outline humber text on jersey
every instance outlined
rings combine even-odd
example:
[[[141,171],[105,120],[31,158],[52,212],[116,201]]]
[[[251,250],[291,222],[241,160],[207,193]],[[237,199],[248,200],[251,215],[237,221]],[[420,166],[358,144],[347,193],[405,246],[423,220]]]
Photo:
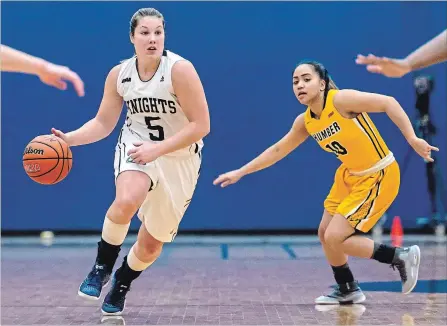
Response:
[[[315,140],[319,142],[324,140],[325,139],[330,137],[339,132],[341,129],[337,122],[333,122],[332,124],[323,130],[312,134],[312,136]]]

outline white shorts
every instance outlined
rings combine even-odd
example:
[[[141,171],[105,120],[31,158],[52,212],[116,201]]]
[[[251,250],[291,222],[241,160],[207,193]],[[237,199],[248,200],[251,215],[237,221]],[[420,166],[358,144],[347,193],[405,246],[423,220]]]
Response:
[[[179,225],[190,203],[199,177],[201,161],[201,152],[189,156],[177,157],[163,156],[152,162],[144,165],[128,162],[128,150],[134,147],[132,142],[136,140],[125,141],[121,140],[116,146],[114,167],[115,171],[115,181],[119,174],[125,171],[140,171],[145,173],[151,178],[151,184],[150,189],[145,200],[138,211],[138,217],[144,224],[148,232],[156,239],[162,242],[172,242],[177,233]]]

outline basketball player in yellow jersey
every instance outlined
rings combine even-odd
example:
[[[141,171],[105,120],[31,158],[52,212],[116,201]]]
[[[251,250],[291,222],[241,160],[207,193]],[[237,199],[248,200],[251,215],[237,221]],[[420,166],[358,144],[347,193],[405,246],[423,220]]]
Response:
[[[397,268],[402,280],[402,292],[406,294],[411,292],[416,285],[420,260],[420,250],[418,246],[398,248],[376,243],[370,239],[357,234],[370,231],[394,200],[399,190],[400,176],[399,168],[392,153],[388,148],[366,112],[385,112],[401,131],[414,150],[425,159],[431,161],[430,152],[437,149],[416,136],[407,115],[397,101],[387,96],[350,90],[337,90],[326,69],[319,63],[310,61],[299,64],[293,73],[293,90],[299,102],[307,106],[307,110],[296,118],[290,131],[279,141],[253,160],[239,169],[220,175],[213,183],[225,187],[236,182],[246,175],[266,168],[281,160],[311,135],[324,150],[336,156],[342,163],[336,172],[334,183],[324,203],[324,212],[318,232],[326,257],[333,270],[335,279],[338,285],[332,294],[321,296],[314,301],[319,304],[359,303],[365,301],[365,297],[353,276],[347,262],[349,256],[374,259]]]

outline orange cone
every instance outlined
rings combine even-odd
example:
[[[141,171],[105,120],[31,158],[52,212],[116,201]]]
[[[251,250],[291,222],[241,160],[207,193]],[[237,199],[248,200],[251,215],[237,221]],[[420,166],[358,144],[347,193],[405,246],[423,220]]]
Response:
[[[392,223],[391,232],[391,237],[392,245],[396,247],[401,247],[403,242],[403,228],[401,222],[401,220],[399,216],[395,216]]]

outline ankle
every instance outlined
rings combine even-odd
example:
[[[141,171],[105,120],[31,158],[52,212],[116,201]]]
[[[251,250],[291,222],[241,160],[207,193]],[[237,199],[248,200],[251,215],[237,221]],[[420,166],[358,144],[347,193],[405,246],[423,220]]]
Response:
[[[347,282],[342,284],[338,284],[339,288],[339,290],[343,293],[347,293],[357,291],[361,290],[360,289],[360,288],[357,281],[353,281],[351,282]]]
[[[372,259],[376,260],[382,263],[391,264],[392,264],[395,259],[398,255],[398,252],[396,247],[391,247],[384,244],[382,244],[374,243],[374,249],[373,254],[371,258]]]
[[[339,284],[344,284],[349,283],[354,281],[354,277],[349,267],[348,263],[343,264],[345,265],[339,266],[331,266],[333,271],[334,277],[338,285]]]
[[[101,239],[99,243],[98,241],[98,252],[96,260],[96,263],[102,265],[106,265],[107,269],[111,272],[121,249],[121,245],[113,245],[109,243],[102,238]]]
[[[129,267],[128,263],[127,262],[127,256],[126,256],[121,266],[115,273],[115,278],[117,282],[117,283],[122,284],[129,286],[130,286],[131,282],[137,278],[138,277],[139,277],[142,272],[143,271],[136,271]]]

